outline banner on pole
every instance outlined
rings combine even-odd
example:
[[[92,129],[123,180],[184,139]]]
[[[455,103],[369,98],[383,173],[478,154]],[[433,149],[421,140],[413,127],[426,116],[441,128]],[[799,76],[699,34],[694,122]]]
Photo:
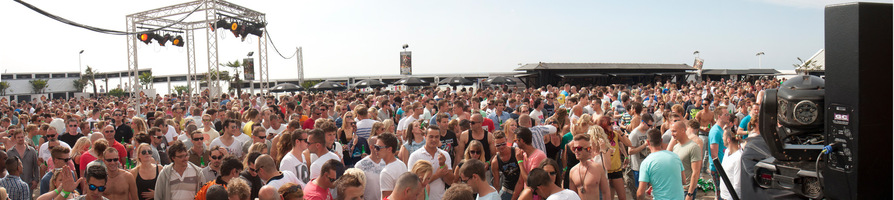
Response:
[[[254,80],[255,75],[254,70],[254,63],[252,58],[247,58],[243,59],[243,65],[244,73],[243,71],[244,76],[244,80]]]
[[[411,52],[409,51],[404,51],[400,53],[400,74],[403,75],[412,75],[411,56]]]

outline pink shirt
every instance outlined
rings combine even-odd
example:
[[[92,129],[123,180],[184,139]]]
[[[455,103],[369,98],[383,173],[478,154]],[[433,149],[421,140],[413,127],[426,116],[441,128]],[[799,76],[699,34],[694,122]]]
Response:
[[[546,156],[544,152],[538,149],[535,149],[535,152],[532,154],[527,156],[526,160],[524,162],[524,169],[528,172],[537,167],[542,161],[546,159]]]
[[[316,179],[312,179],[306,186],[304,192],[304,199],[309,200],[331,200],[333,199],[329,189],[320,187],[315,184],[314,181]]]

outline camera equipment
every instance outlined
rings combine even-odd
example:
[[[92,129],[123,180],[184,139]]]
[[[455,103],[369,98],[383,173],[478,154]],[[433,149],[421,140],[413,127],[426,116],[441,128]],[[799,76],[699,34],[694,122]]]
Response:
[[[892,71],[892,4],[870,3],[849,3],[827,6],[825,12],[826,80],[813,76],[800,76],[790,79],[777,89],[766,90],[761,103],[759,129],[771,156],[758,162],[754,167],[753,182],[766,190],[788,190],[802,197],[837,199],[877,199],[886,197],[891,177],[890,142],[892,138],[890,123],[892,119],[890,96],[886,96],[892,88],[889,82]],[[760,194],[742,194],[746,196]]]

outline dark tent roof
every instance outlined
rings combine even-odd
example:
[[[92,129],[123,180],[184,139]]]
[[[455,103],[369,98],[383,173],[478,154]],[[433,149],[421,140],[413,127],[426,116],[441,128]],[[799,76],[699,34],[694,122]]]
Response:
[[[530,64],[527,64],[515,69],[516,71],[533,70],[563,69],[578,69],[582,70],[591,69],[661,69],[684,70],[694,70],[696,69],[686,64],[665,64],[643,63],[534,63]]]
[[[755,75],[769,75],[780,74],[780,72],[774,69],[702,69],[702,75],[750,75],[748,74]]]

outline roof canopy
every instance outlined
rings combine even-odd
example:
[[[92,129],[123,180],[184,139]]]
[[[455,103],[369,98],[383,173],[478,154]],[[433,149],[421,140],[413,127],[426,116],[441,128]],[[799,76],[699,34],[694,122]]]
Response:
[[[544,63],[533,63],[524,65],[516,69],[516,71],[535,70],[565,69],[577,70],[602,69],[660,69],[683,70],[694,70],[696,69],[686,64],[665,64],[643,63]]]

